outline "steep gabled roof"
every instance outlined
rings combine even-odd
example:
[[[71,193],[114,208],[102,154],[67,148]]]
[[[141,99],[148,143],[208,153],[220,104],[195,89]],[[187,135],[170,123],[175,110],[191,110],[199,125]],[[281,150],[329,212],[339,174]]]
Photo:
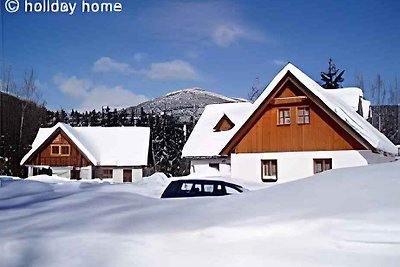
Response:
[[[259,97],[254,103],[252,109],[249,114],[243,125],[243,128],[249,128],[252,116],[261,110],[258,110],[274,90],[285,78],[291,77],[291,79],[297,81],[317,100],[329,111],[337,122],[347,129],[348,132],[352,134],[369,148],[377,152],[386,153],[396,155],[398,151],[394,144],[362,117],[358,114],[344,101],[337,95],[328,92],[317,83],[289,62],[274,78]],[[246,130],[240,129],[235,134],[221,151],[220,153],[224,155],[228,154],[237,144],[245,134]]]
[[[199,120],[194,128],[185,145],[182,152],[182,157],[213,157],[218,156],[221,150],[240,127],[245,119],[248,117],[248,112],[251,110],[252,104],[247,102],[243,102],[241,103],[235,103],[217,104],[207,105]],[[214,128],[217,124],[224,116],[228,117],[234,125],[232,129],[224,131],[215,131]]]
[[[33,155],[41,149],[43,144],[49,141],[57,131],[62,131],[77,147],[82,153],[93,165],[102,166],[142,166],[147,164],[150,136],[150,128],[146,127],[72,127],[62,123],[58,123],[51,128],[40,128],[36,137],[32,145],[32,149],[25,155],[21,161],[21,165],[25,164]]]

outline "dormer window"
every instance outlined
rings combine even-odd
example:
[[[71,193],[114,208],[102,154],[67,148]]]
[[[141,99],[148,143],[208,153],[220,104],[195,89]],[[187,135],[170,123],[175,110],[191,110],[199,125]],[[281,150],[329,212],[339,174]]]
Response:
[[[223,116],[218,122],[213,129],[214,129],[215,132],[226,131],[227,131],[233,128],[235,125],[228,117],[225,113]]]

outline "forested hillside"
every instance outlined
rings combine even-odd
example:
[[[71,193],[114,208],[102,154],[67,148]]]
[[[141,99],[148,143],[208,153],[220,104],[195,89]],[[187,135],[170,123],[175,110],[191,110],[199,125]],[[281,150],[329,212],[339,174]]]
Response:
[[[8,93],[0,92],[0,174],[5,175],[12,175],[21,176],[25,175],[24,170],[19,164],[21,159],[29,150],[39,128],[46,121],[46,110],[43,106],[39,106],[32,101],[23,100]]]

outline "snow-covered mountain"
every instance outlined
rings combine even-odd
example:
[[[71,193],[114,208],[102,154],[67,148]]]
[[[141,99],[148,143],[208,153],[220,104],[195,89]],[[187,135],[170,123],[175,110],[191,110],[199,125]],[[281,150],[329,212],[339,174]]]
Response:
[[[128,108],[128,112],[134,110],[136,114],[140,114],[142,107],[145,113],[151,113],[162,114],[165,112],[175,116],[179,116],[181,122],[185,122],[189,121],[192,115],[196,121],[198,119],[203,111],[205,106],[210,104],[242,102],[247,100],[228,97],[215,93],[204,90],[200,88],[186,88],[188,89],[179,90],[140,104],[136,106]]]

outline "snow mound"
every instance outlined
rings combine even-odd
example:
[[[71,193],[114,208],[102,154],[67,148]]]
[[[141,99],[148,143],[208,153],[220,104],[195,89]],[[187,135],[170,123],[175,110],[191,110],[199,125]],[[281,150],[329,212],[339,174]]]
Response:
[[[155,198],[159,198],[171,180],[163,173],[156,173],[148,177],[145,177],[140,181],[132,183],[122,184],[115,184],[110,187],[103,187],[101,190],[104,192],[114,192],[117,190],[120,192],[124,192],[133,193],[144,196]]]
[[[37,181],[45,183],[64,183],[73,182],[73,180],[66,178],[61,177],[56,175],[48,176],[50,175],[35,175],[37,176],[32,176],[25,179],[25,180],[30,181]]]
[[[307,178],[233,196],[209,198],[173,199],[157,199],[141,196],[127,189],[134,188],[134,184],[112,185],[106,184],[85,188],[73,187],[74,183],[52,184],[33,181],[13,181],[4,187],[0,187],[0,215],[0,264],[4,266],[188,266],[244,266],[397,266],[400,259],[400,178],[400,162],[393,162],[362,167],[332,170]],[[157,174],[143,181],[143,188],[166,184],[170,181],[163,175]],[[25,198],[25,205],[4,205],[21,198]]]

